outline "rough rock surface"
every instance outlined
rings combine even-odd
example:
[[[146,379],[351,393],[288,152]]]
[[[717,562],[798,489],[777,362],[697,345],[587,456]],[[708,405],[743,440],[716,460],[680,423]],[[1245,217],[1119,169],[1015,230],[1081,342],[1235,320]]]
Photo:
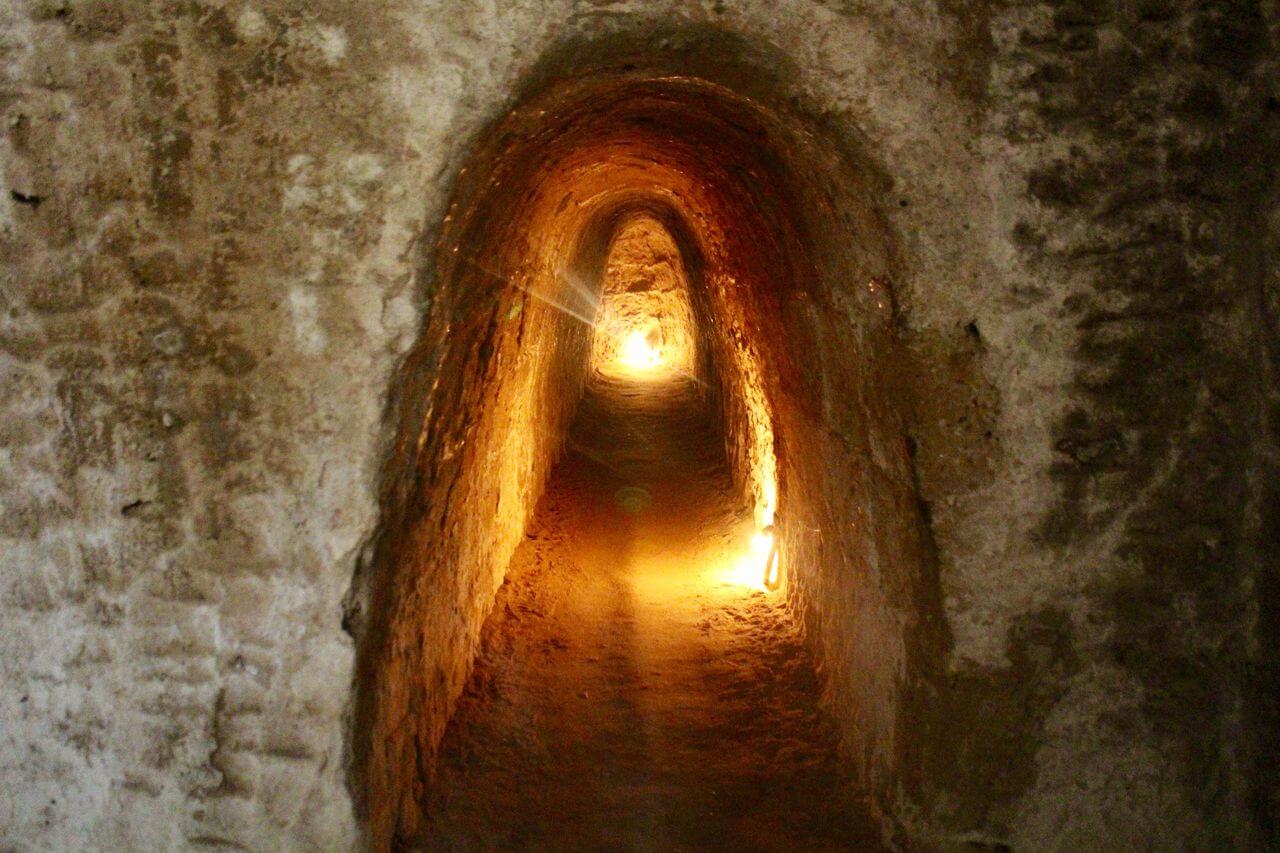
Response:
[[[788,309],[823,336],[809,349],[814,379],[845,376],[822,356],[868,346],[879,446],[848,417],[845,384],[826,389],[824,453],[846,444],[868,471],[906,471],[915,486],[875,488],[906,503],[890,515],[926,531],[906,590],[892,554],[842,562],[846,548],[794,542],[793,555],[851,586],[810,585],[808,629],[854,764],[882,769],[868,780],[903,838],[982,845],[1263,847],[1277,838],[1280,467],[1276,453],[1280,214],[1274,178],[1280,134],[1276,6],[1259,0],[1093,2],[531,1],[492,3],[308,0],[28,0],[1,4],[0,411],[0,844],[19,849],[338,848],[359,846],[368,825],[353,805],[357,643],[371,600],[347,593],[376,559],[402,411],[392,401],[407,375],[433,388],[432,342],[450,323],[435,245],[463,169],[493,125],[582,45],[620,42],[668,67],[696,69],[724,38],[751,56],[785,57],[760,84],[831,138],[864,176],[862,211],[839,205],[821,215],[866,237],[867,274],[829,288],[832,304]],[[896,649],[878,684],[857,681],[860,637],[845,630],[871,599],[840,597],[855,586],[896,602],[868,617],[925,637]],[[453,654],[445,707],[457,693],[491,596],[468,587],[449,626]],[[860,540],[866,505],[816,488],[797,500],[823,518],[834,541]],[[509,518],[526,518],[541,483],[527,482]],[[551,441],[528,451],[545,472],[556,449]],[[868,739],[856,708],[889,725]],[[853,316],[883,336],[858,339]]]

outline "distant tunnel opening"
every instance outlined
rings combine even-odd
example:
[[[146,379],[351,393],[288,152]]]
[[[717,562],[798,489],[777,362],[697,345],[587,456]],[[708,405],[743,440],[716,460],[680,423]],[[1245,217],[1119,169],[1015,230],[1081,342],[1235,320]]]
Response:
[[[559,458],[583,399],[629,388],[691,388],[724,455],[733,491],[756,529],[773,533],[785,572],[778,596],[797,617],[823,672],[826,702],[837,714],[846,762],[868,791],[885,791],[914,773],[906,693],[928,658],[929,556],[914,492],[912,466],[889,393],[894,353],[891,300],[892,242],[875,207],[881,181],[846,146],[784,103],[776,78],[756,65],[704,63],[692,71],[628,59],[556,75],[487,132],[463,171],[424,273],[429,303],[421,337],[396,380],[379,539],[353,587],[348,619],[359,649],[351,744],[352,786],[375,848],[420,834],[442,737],[478,653],[482,627]]]
[[[590,359],[590,375],[603,378],[631,378],[648,382],[672,376],[684,376],[697,381],[704,380],[697,330],[684,262],[678,247],[660,220],[641,211],[620,222],[613,236],[601,286]]]

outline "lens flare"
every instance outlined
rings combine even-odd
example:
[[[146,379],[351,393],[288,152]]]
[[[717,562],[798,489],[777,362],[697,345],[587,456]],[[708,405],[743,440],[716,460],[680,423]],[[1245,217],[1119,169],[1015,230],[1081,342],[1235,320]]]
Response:
[[[652,496],[648,490],[638,486],[624,486],[615,491],[615,501],[622,510],[630,514],[637,514],[648,508],[652,502]]]

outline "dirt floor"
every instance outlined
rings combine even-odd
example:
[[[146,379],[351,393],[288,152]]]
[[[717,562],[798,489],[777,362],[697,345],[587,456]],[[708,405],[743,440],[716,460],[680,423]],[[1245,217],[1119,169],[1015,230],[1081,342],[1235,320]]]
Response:
[[[669,380],[656,387],[622,381],[596,382],[584,401],[568,455],[557,469],[487,623],[475,672],[446,733],[430,801],[428,832],[415,846],[427,849],[718,849],[751,850],[875,849],[877,836],[837,759],[835,731],[818,707],[819,680],[779,593],[766,593],[740,574],[751,531],[750,519],[733,499],[720,441],[712,432],[690,380]]]

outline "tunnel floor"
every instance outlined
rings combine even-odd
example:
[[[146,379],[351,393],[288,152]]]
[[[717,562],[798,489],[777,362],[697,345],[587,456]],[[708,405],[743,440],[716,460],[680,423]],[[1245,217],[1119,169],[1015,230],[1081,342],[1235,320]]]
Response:
[[[734,499],[719,437],[714,433],[692,382],[680,379],[648,385],[596,379],[582,403],[565,459],[557,466],[486,625],[473,676],[447,729],[426,813],[426,833],[410,846],[428,849],[538,848],[543,849],[870,849],[878,836],[837,757],[835,729],[819,708],[819,679],[779,594],[767,594],[732,578],[751,524]]]

